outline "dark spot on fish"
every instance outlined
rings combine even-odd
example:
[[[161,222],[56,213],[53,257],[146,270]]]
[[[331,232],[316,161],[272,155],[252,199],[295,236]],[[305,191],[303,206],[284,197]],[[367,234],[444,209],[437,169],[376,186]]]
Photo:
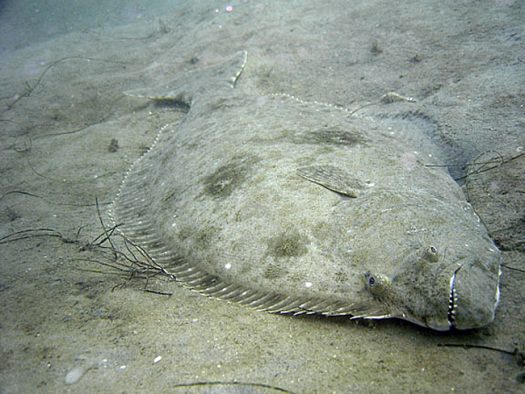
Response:
[[[216,227],[211,226],[198,231],[195,235],[195,241],[196,247],[201,249],[205,249],[209,248],[214,238],[217,231]]]
[[[113,138],[113,140],[112,138],[108,147],[108,151],[112,153],[117,152],[119,148],[119,144],[117,139]]]
[[[154,100],[154,106],[158,108],[167,108],[179,112],[184,113],[188,113],[191,107],[189,98],[183,96],[179,97],[178,96],[171,98],[159,98]]]
[[[348,275],[345,273],[341,271],[339,271],[334,274],[334,281],[337,283],[347,283],[348,281]]]
[[[301,256],[307,253],[306,241],[300,234],[296,233],[290,233],[282,233],[276,237],[273,238],[268,241],[268,255],[278,258],[289,257],[296,257]]]
[[[293,136],[292,141],[297,144],[331,145],[338,146],[351,146],[365,142],[365,140],[360,132],[354,129],[350,130],[328,129],[324,129]]]
[[[370,52],[374,55],[376,56],[384,52],[382,48],[377,40],[374,40],[371,45]]]
[[[177,233],[178,241],[186,246],[180,250],[183,256],[188,255],[192,255],[195,250],[201,252],[210,249],[216,240],[219,229],[215,226],[206,226],[201,229],[190,226],[179,229]]]
[[[247,178],[247,176],[253,166],[257,160],[251,156],[246,158],[236,158],[227,164],[220,167],[212,174],[204,178],[204,193],[215,198],[225,198],[231,195],[235,189],[239,187]]]
[[[264,278],[269,279],[277,279],[285,276],[289,273],[287,269],[277,264],[272,264],[268,265],[263,274]]]

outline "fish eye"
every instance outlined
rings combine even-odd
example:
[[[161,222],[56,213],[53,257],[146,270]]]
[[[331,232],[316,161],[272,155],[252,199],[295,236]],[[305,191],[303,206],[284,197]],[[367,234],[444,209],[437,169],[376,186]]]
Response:
[[[368,289],[370,289],[374,287],[377,283],[377,281],[375,277],[368,271],[364,273],[365,285]]]
[[[365,285],[366,289],[372,293],[373,295],[382,297],[388,294],[391,290],[391,280],[386,276],[382,274],[377,274],[373,275],[369,272],[365,272]]]
[[[425,252],[425,259],[431,262],[437,262],[439,258],[439,256],[438,251],[436,247],[432,245],[430,245]]]

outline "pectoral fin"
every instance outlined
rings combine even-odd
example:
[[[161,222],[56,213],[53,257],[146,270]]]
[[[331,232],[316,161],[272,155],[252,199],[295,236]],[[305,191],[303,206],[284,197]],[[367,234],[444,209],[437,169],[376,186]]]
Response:
[[[345,171],[337,167],[329,165],[316,165],[314,166],[310,166],[298,168],[297,171],[298,175],[308,180],[339,194],[353,198],[356,198],[363,187],[359,180],[351,176]]]

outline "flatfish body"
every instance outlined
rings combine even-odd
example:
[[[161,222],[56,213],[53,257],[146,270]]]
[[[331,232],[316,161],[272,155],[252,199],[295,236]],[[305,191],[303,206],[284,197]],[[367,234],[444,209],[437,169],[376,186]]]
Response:
[[[130,95],[157,100],[170,100],[190,108],[180,125],[163,127],[154,146],[131,167],[112,206],[111,213],[124,235],[145,249],[158,264],[167,266],[181,283],[204,294],[237,302],[270,312],[345,315],[362,318],[402,318],[437,330],[462,329],[484,326],[493,320],[499,296],[498,289],[500,254],[459,187],[440,164],[438,152],[413,117],[382,119],[360,116],[330,105],[304,102],[285,95],[260,96],[243,87],[239,77],[246,62],[246,52],[240,52],[220,64],[185,74],[175,80],[154,88],[131,91]]]

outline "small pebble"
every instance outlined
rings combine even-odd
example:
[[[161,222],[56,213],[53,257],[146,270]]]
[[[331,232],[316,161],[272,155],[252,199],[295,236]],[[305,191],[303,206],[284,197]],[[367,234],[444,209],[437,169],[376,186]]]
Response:
[[[65,383],[69,385],[77,383],[80,380],[87,370],[85,367],[83,367],[77,366],[68,372],[65,377]]]

